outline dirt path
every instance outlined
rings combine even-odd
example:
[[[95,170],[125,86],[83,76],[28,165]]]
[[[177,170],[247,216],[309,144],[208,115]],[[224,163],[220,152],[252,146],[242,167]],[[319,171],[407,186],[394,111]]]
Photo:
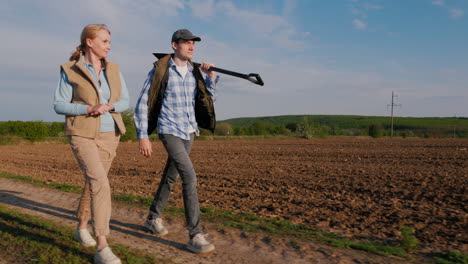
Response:
[[[300,243],[300,248],[290,246],[291,239],[270,237],[265,234],[253,233],[247,233],[234,229],[219,231],[214,224],[205,223],[204,227],[208,232],[209,238],[216,246],[216,251],[206,255],[195,255],[185,249],[185,244],[187,240],[187,234],[182,219],[168,220],[167,226],[170,233],[163,237],[153,236],[141,230],[141,224],[146,216],[146,210],[137,208],[114,204],[111,225],[111,243],[117,243],[144,251],[165,258],[173,259],[177,263],[322,263],[343,263],[408,263],[408,260],[403,260],[390,257],[382,257],[359,251],[342,249],[311,243]],[[28,184],[0,178],[0,203],[24,213],[35,215],[72,227],[76,226],[76,220],[73,215],[80,195],[33,186]]]

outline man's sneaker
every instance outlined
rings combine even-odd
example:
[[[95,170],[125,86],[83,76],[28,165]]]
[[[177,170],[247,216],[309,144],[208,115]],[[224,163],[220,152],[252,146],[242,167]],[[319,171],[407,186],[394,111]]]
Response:
[[[144,225],[148,230],[154,234],[161,235],[165,235],[169,232],[168,231],[164,226],[161,218],[156,218],[154,219],[150,219],[152,220],[147,219]]]
[[[215,247],[214,245],[208,242],[203,234],[200,233],[196,235],[191,239],[190,240],[188,246],[187,244],[187,249],[195,253],[207,253],[212,251],[216,248]]]
[[[76,229],[75,233],[74,234],[74,238],[84,246],[87,247],[91,247],[96,245],[96,242],[91,235],[88,230],[89,229]]]
[[[94,257],[94,263],[97,264],[121,264],[121,260],[115,255],[109,247],[106,247],[100,251],[97,251]]]

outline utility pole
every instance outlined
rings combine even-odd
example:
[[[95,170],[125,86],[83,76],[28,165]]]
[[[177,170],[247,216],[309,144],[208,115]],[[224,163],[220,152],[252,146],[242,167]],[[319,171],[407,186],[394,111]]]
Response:
[[[394,117],[393,119],[394,113],[394,106],[401,106],[401,104],[395,104],[394,99],[394,98],[398,96],[393,94],[395,93],[392,90],[392,95],[391,104],[387,106],[391,106],[391,135],[389,136],[393,137],[393,123],[394,123],[393,121]]]

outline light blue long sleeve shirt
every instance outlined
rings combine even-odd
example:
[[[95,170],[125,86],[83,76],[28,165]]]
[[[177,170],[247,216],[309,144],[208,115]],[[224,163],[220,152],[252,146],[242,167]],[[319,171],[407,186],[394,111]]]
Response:
[[[54,109],[57,114],[72,116],[83,115],[87,115],[87,107],[90,105],[72,103],[73,88],[72,87],[65,72],[61,70],[59,81],[55,92],[54,101]],[[109,103],[110,95],[110,89],[105,73],[105,69],[101,70],[100,75],[101,85],[99,86],[98,79],[93,66],[89,63],[83,62],[83,66],[88,70],[99,88],[99,98],[100,104],[105,104]],[[129,108],[129,93],[123,76],[120,72],[122,91],[121,96],[118,101],[113,103],[114,108],[113,112],[123,112]],[[101,121],[100,132],[111,132],[115,130],[114,120],[109,112],[101,116]]]

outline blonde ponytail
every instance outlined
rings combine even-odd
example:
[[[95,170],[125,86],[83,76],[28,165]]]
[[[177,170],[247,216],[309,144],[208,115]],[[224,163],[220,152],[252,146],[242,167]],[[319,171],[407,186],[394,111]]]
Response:
[[[83,51],[82,45],[78,45],[76,48],[76,52],[75,50],[69,59],[69,61],[71,61],[78,60],[82,51]]]

